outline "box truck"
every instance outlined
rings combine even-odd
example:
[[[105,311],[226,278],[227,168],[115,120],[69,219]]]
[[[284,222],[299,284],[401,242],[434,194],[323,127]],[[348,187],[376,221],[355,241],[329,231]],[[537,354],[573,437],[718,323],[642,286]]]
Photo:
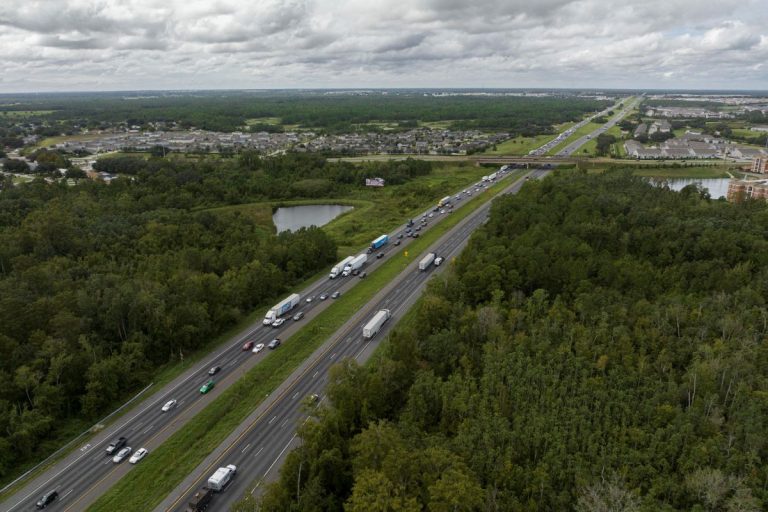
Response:
[[[208,487],[214,491],[219,492],[225,488],[235,474],[236,472],[236,466],[232,465],[228,465],[225,467],[219,467],[216,471],[208,480]]]
[[[389,237],[388,239],[388,235],[384,234],[379,237],[373,241],[371,245],[371,249],[374,250],[378,249],[388,243]]]
[[[208,507],[213,496],[213,490],[207,487],[201,487],[192,497],[188,503],[187,512],[204,512]]]
[[[435,258],[435,254],[433,253],[428,253],[419,263],[419,267],[418,265],[419,270],[424,271],[428,269],[433,262]]]
[[[356,270],[359,270],[367,261],[367,254],[360,254],[347,264],[343,271],[342,275],[346,277]]]
[[[377,312],[374,316],[363,328],[363,338],[371,338],[377,334],[380,330],[383,325],[390,317],[390,312],[388,309],[384,309]]]
[[[334,279],[340,275],[343,271],[346,266],[354,259],[354,256],[349,256],[343,260],[331,269],[329,276],[330,279]]]
[[[263,321],[263,325],[271,325],[274,321],[276,319],[291,310],[299,304],[301,298],[299,294],[294,293],[276,305],[268,311]]]

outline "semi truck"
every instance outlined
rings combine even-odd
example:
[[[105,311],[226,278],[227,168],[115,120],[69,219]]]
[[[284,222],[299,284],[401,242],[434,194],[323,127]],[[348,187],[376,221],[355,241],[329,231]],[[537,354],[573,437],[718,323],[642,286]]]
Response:
[[[381,248],[383,246],[388,243],[389,239],[388,235],[384,234],[374,240],[371,244],[371,249],[374,250]]]
[[[188,503],[188,506],[185,512],[204,512],[209,506],[214,493],[213,490],[207,487],[201,487],[192,497]]]
[[[346,265],[343,271],[342,275],[345,277],[350,275],[353,271],[358,270],[367,262],[367,254],[360,254],[354,258]]]
[[[424,271],[428,269],[435,259],[436,255],[433,253],[429,253],[419,262],[419,266],[418,267],[420,271]]]
[[[354,260],[354,256],[349,256],[343,260],[331,269],[329,276],[330,279],[334,279],[340,275],[341,275],[345,267],[353,260]]]
[[[215,492],[220,492],[225,488],[234,476],[236,472],[236,466],[232,465],[226,465],[228,466],[218,468],[214,474],[209,478],[207,487]]]
[[[451,202],[451,196],[447,196],[443,198],[438,202],[438,207],[442,208],[441,207],[445,206]]]
[[[363,328],[363,337],[369,339],[376,335],[380,330],[383,325],[390,317],[390,310],[384,309],[377,312],[374,316]]]
[[[294,293],[276,305],[268,311],[263,321],[263,325],[271,325],[277,318],[290,311],[300,303],[301,295]]]

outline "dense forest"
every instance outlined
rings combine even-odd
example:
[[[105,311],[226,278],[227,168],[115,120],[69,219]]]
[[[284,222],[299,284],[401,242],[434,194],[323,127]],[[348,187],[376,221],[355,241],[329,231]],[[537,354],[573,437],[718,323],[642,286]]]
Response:
[[[350,360],[332,369],[328,391],[330,406],[319,408],[319,417],[301,427],[302,444],[288,456],[279,479],[257,503],[242,501],[235,510],[428,511],[756,511],[768,509],[768,369],[766,287],[768,280],[768,208],[762,203],[735,205],[713,200],[694,186],[677,193],[622,172],[604,175],[566,174],[527,184],[518,195],[496,200],[488,223],[476,233],[450,273],[433,280],[412,321],[395,331],[374,363],[361,367]]]
[[[76,126],[92,128],[120,124],[143,127],[151,122],[179,123],[180,127],[229,132],[242,129],[249,119],[278,118],[281,124],[332,132],[353,132],[361,125],[367,125],[364,129],[375,129],[367,123],[379,121],[403,123],[403,128],[413,128],[417,121],[453,121],[454,127],[511,132],[527,136],[551,132],[553,124],[581,119],[585,114],[608,106],[610,102],[578,98],[573,96],[531,97],[507,96],[432,96],[417,92],[410,93],[357,95],[350,94],[300,93],[262,93],[233,91],[224,93],[188,93],[145,95],[83,94],[7,98],[11,104],[0,107],[0,111],[53,111],[43,116],[35,116],[34,119],[45,119],[72,128]],[[49,128],[42,127],[42,136],[52,135]],[[255,129],[263,130],[267,127],[262,123]],[[0,129],[3,118],[0,114]]]
[[[84,180],[74,186],[37,180],[27,185],[0,188],[0,353],[0,477],[14,473],[20,466],[51,451],[69,429],[88,425],[149,382],[156,367],[177,360],[202,346],[258,306],[265,306],[294,284],[337,261],[336,243],[316,227],[280,235],[239,210],[210,208],[257,201],[339,196],[361,188],[366,176],[382,176],[394,183],[431,173],[431,163],[411,160],[365,164],[333,163],[311,155],[289,155],[268,159],[246,152],[236,159],[200,163],[128,157],[106,160],[108,169],[129,174],[108,184]],[[402,199],[420,204],[424,199],[415,188]],[[427,186],[423,193],[434,194]]]

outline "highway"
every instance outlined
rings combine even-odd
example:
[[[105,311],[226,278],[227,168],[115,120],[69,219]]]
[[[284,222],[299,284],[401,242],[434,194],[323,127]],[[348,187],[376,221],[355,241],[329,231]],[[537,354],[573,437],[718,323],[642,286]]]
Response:
[[[35,510],[35,503],[43,494],[55,490],[60,498],[48,508],[68,511],[83,510],[134,467],[126,461],[115,465],[105,450],[107,445],[119,436],[125,436],[134,451],[141,447],[148,448],[150,458],[151,452],[247,371],[266,356],[267,349],[258,354],[243,349],[243,344],[248,341],[267,344],[272,338],[279,337],[284,343],[309,320],[326,308],[333,299],[319,300],[321,294],[331,295],[335,291],[346,292],[360,281],[356,276],[331,280],[325,276],[299,292],[302,297],[301,304],[287,315],[285,324],[278,328],[263,325],[260,318],[212,356],[181,375],[146,399],[123,417],[29,482],[2,503],[2,510],[10,512]],[[402,225],[389,234],[391,240],[389,244],[369,255],[368,263],[362,269],[369,274],[394,254],[398,255],[409,245],[411,238],[403,236],[400,247],[394,246],[397,235],[403,232],[406,226]],[[211,378],[216,384],[213,390],[203,396],[198,389]],[[435,213],[421,232],[440,222],[447,214]],[[161,411],[162,405],[171,399],[177,400],[177,406],[166,413]],[[213,377],[208,376],[208,369],[217,365],[222,369]],[[305,312],[304,319],[297,321],[290,319],[299,311]],[[311,303],[306,302],[305,297],[315,297]],[[375,257],[380,252],[384,254],[380,260]]]
[[[262,483],[276,477],[280,466],[286,455],[298,441],[296,432],[297,426],[306,418],[307,396],[319,394],[322,401],[330,367],[347,358],[353,358],[360,362],[365,361],[388,332],[419,297],[430,276],[444,267],[432,267],[427,271],[418,271],[418,265],[421,255],[414,255],[412,264],[369,302],[326,343],[315,352],[306,364],[292,375],[270,401],[263,403],[246,423],[226,442],[202,463],[184,483],[155,510],[184,511],[191,497],[218,467],[233,464],[239,469],[228,489],[216,495],[209,510],[217,511],[226,510],[246,493],[258,494]],[[469,215],[425,252],[434,252],[449,261],[460,253],[471,235],[487,218],[491,201]],[[372,340],[362,338],[362,328],[379,309],[390,309],[392,317]],[[522,177],[501,193],[516,193],[526,181]],[[548,171],[536,170],[528,174],[533,177],[539,177]]]
[[[619,122],[639,103],[640,99],[636,99],[629,104],[624,106],[620,112],[615,115],[606,123],[589,134],[583,136],[575,140],[558,152],[556,156],[570,156],[591,139],[595,138],[617,124]]]

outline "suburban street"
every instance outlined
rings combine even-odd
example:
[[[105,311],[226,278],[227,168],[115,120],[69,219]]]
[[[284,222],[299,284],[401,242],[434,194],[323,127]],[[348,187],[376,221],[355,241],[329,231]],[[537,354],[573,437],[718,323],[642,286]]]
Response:
[[[422,272],[418,270],[418,262],[423,254],[433,252],[449,261],[460,253],[474,230],[487,219],[491,201],[476,210],[422,254],[413,257],[413,263],[356,314],[313,354],[306,365],[295,372],[274,395],[274,399],[262,404],[246,422],[218,449],[213,453],[156,510],[184,510],[190,497],[218,467],[233,464],[238,467],[238,473],[226,491],[215,497],[211,510],[225,510],[247,492],[257,494],[263,483],[276,477],[283,460],[296,442],[296,428],[305,419],[305,399],[314,393],[321,396],[321,404],[329,368],[345,358],[353,358],[360,362],[366,361],[387,333],[419,297],[432,273],[444,270],[442,266]],[[372,340],[362,338],[362,328],[376,312],[382,309],[390,309],[392,317]],[[522,177],[500,193],[517,193],[525,182]],[[535,170],[527,174],[533,178],[540,177],[549,171]]]

